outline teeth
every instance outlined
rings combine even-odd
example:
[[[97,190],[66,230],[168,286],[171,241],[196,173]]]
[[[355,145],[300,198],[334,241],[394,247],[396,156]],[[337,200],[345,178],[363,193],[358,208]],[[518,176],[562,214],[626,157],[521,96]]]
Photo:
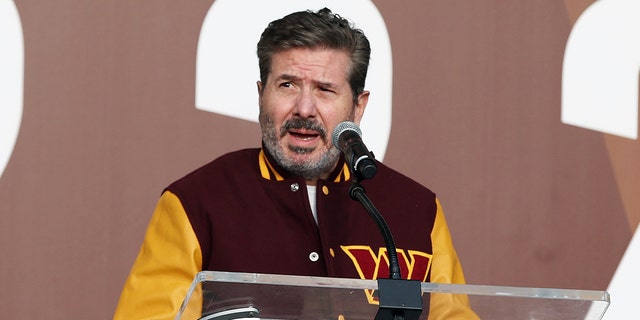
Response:
[[[305,134],[294,132],[291,133],[291,134],[299,139],[304,140],[311,140],[317,137],[319,135],[315,134]]]

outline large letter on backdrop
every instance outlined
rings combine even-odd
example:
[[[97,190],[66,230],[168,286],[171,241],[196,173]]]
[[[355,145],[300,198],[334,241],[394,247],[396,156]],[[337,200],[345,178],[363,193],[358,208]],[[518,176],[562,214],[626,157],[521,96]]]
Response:
[[[577,20],[572,30],[566,45],[563,68],[562,91],[562,121],[568,124],[636,140],[638,136],[638,78],[640,70],[640,0],[600,0],[592,4]],[[639,281],[638,270],[640,258],[640,227],[636,227],[635,234],[608,288],[613,302],[603,318],[609,320],[625,319],[636,312]]]
[[[577,20],[569,36],[565,51],[562,80],[562,122],[568,124],[637,140],[638,132],[638,77],[640,69],[640,0],[601,0],[593,3]]]
[[[383,160],[389,138],[391,123],[392,67],[391,47],[387,30],[381,14],[370,0],[356,0],[344,1],[338,0],[316,1],[282,0],[259,1],[241,0],[215,0],[203,22],[198,45],[196,75],[196,108],[203,110],[254,122],[258,122],[258,98],[256,82],[259,78],[258,62],[256,55],[256,46],[262,32],[269,22],[292,12],[309,9],[315,10],[325,7],[353,21],[357,28],[362,29],[370,40],[372,51],[366,89],[372,92],[361,126],[367,143],[378,159]]]
[[[0,58],[0,178],[10,158],[17,138],[22,116],[23,92],[24,62],[24,49],[23,34],[21,24],[17,10],[13,1],[7,0],[0,0],[0,46],[2,49],[2,55]]]

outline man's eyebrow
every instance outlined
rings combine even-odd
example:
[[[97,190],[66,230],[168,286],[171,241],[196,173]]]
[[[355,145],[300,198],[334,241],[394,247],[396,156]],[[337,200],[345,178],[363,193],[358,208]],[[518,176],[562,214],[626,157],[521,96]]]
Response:
[[[330,82],[317,81],[316,83],[321,87],[328,88],[332,88],[336,87],[334,83]]]
[[[300,78],[298,77],[293,75],[287,74],[281,74],[276,78],[279,80],[286,80],[290,81],[293,80],[297,80]]]
[[[280,74],[276,79],[276,80],[281,81],[296,81],[300,79],[300,77],[294,75],[283,73],[285,74]],[[319,81],[314,81],[317,85],[322,87],[329,88],[335,88],[336,86],[333,82]]]

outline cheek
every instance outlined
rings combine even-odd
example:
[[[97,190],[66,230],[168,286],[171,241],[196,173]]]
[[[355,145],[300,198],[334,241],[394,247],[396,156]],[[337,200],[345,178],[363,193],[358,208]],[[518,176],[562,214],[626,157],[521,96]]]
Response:
[[[287,114],[282,113],[278,110],[267,107],[263,107],[265,108],[261,108],[260,117],[260,121],[262,125],[266,124],[275,131],[279,132],[283,124],[287,119]]]
[[[284,97],[278,95],[278,94],[270,92],[265,92],[260,100],[260,107],[261,111],[268,113],[272,115],[281,114],[285,114],[289,112],[291,103]]]
[[[333,105],[326,108],[320,112],[322,118],[325,122],[332,123],[336,124],[346,120],[353,121],[354,117],[354,108],[350,105],[341,104],[343,105],[337,106]]]

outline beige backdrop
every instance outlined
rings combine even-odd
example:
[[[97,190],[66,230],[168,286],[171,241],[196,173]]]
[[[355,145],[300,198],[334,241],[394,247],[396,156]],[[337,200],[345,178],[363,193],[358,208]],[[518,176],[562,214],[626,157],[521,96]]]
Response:
[[[640,188],[640,142],[564,125],[560,121],[561,70],[565,43],[574,21],[592,1],[565,0],[483,1],[416,0],[410,1],[374,1],[387,23],[393,49],[394,75],[392,131],[385,162],[435,190],[441,198],[469,283],[605,290],[640,218],[640,199],[633,196]],[[5,319],[55,319],[110,318],[159,194],[166,184],[225,152],[259,144],[258,125],[194,109],[196,48],[201,23],[213,1],[121,0],[99,1],[44,1],[16,0],[24,31],[25,53],[24,111],[20,132],[12,157],[0,179],[0,309]]]

